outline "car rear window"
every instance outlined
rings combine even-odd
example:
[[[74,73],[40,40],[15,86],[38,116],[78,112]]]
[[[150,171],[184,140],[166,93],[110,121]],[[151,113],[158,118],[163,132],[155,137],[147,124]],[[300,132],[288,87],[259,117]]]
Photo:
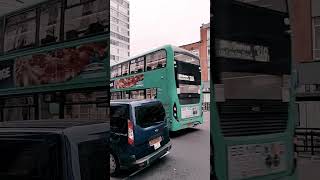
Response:
[[[11,180],[21,179],[36,180],[44,179],[47,180],[53,180],[62,179],[61,149],[61,145],[60,138],[56,137],[34,137],[30,136],[26,137],[25,136],[17,137],[6,137],[0,136],[0,146],[1,152],[0,157],[0,161],[6,163],[0,163],[0,179]]]
[[[161,103],[159,102],[154,102],[150,103],[145,103],[140,106],[136,107],[135,110],[136,122],[140,127],[145,128],[158,124],[163,123],[165,119],[165,111]]]
[[[112,133],[113,132],[122,133],[126,133],[127,131],[127,120],[130,119],[129,106],[130,105],[111,105],[110,110],[111,120],[110,124]]]

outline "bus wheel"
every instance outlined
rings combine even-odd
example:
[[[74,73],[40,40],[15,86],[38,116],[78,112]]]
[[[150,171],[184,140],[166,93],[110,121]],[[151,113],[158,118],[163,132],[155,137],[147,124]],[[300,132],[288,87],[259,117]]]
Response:
[[[117,175],[119,173],[120,169],[120,165],[119,161],[118,161],[116,156],[112,153],[110,153],[110,175],[113,176]]]

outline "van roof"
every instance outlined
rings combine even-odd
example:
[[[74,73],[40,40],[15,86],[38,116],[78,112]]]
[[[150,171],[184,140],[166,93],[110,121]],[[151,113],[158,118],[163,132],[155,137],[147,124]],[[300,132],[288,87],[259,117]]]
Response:
[[[160,102],[159,100],[149,99],[142,99],[144,100],[136,99],[122,99],[118,100],[111,100],[110,102],[111,106],[113,104],[129,104],[131,105],[136,104],[140,104],[152,102]]]

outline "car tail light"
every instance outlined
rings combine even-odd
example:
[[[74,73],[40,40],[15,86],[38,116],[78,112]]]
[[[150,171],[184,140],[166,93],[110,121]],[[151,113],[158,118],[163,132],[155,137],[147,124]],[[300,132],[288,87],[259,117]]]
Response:
[[[133,121],[128,120],[128,144],[133,145],[134,143],[134,126],[132,122]]]
[[[173,110],[173,115],[176,120],[178,120],[177,113],[177,108],[176,103],[174,103]]]

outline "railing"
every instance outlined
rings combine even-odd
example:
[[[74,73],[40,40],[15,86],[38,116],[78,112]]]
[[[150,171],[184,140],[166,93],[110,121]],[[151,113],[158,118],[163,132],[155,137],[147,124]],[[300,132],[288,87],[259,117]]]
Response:
[[[316,155],[320,155],[320,128],[296,128],[295,135],[296,139],[295,146],[295,151],[299,154],[297,155],[304,153],[302,154],[312,155],[312,156]]]

